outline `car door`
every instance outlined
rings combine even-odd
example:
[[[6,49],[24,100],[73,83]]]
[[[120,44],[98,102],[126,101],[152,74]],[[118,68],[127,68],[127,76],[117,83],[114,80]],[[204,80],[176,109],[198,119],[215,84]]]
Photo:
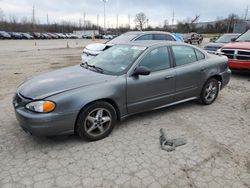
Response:
[[[201,84],[204,83],[204,79],[206,78],[205,72],[205,61],[204,63],[205,56],[203,53],[196,49],[190,46],[178,45],[170,47],[172,48],[172,50],[175,64],[176,76],[176,91],[175,100],[177,101],[193,97],[199,96]]]
[[[138,75],[140,76],[135,76],[127,75],[127,103],[128,113],[134,113],[158,107],[172,102],[174,98],[173,97],[175,90],[175,71],[172,67],[170,59],[170,55],[168,47],[157,47],[157,48],[150,50],[140,61],[137,66],[143,66],[148,68],[152,72],[146,76]]]

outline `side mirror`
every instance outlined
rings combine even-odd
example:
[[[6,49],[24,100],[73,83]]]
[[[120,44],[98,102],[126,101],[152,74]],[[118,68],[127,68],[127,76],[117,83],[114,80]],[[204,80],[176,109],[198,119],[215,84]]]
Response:
[[[236,40],[236,38],[232,38],[231,41],[231,42],[235,42]]]
[[[146,67],[142,66],[138,66],[134,71],[132,75],[132,76],[145,75],[149,75],[151,71]]]

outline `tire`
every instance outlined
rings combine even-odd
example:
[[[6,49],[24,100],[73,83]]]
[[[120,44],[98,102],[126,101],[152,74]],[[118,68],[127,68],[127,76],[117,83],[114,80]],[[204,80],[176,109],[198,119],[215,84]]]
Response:
[[[85,107],[79,114],[76,124],[76,132],[81,138],[86,139],[90,141],[96,141],[104,138],[108,136],[112,131],[117,121],[117,117],[116,112],[114,108],[110,103],[103,101],[99,101],[91,104]]]
[[[202,104],[207,105],[209,105],[213,103],[216,99],[218,95],[219,91],[219,84],[218,80],[214,78],[209,78],[211,79],[208,79],[206,83],[205,83],[203,87],[200,95],[200,99],[202,103]]]

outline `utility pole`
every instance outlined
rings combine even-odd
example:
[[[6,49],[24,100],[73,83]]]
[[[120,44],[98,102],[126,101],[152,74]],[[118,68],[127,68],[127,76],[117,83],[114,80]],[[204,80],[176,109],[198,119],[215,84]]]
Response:
[[[81,18],[79,18],[79,27],[81,30],[82,26],[81,22],[82,22]]]
[[[85,24],[86,12],[84,12],[83,15],[83,28],[85,28]]]
[[[172,22],[172,33],[174,29],[175,14],[174,9],[173,11]]]
[[[47,25],[49,25],[49,19],[48,12],[46,16],[47,16]]]
[[[247,20],[247,18],[249,10],[249,6],[247,6],[244,18],[244,20]]]
[[[128,15],[128,26],[130,30],[130,15]]]
[[[119,15],[117,14],[116,26],[117,30],[119,26]]]
[[[99,13],[97,16],[97,27],[99,31]]]
[[[35,27],[35,8],[33,4],[32,15],[32,29],[34,33]]]
[[[103,29],[105,33],[106,27],[106,2],[108,2],[108,0],[101,0],[104,4],[104,28]]]

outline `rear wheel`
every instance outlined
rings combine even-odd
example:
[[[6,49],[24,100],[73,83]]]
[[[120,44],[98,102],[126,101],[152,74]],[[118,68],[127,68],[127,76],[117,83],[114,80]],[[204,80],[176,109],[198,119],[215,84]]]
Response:
[[[204,85],[200,96],[201,102],[206,105],[209,105],[213,103],[216,99],[218,95],[219,91],[219,84],[218,80],[214,78],[210,78]]]
[[[88,140],[93,141],[99,140],[104,138],[108,136],[112,131],[115,125],[117,120],[116,116],[116,112],[114,108],[111,104],[108,103],[103,101],[99,101],[92,104],[88,106],[80,112],[77,122],[76,127],[76,131],[79,136]]]

